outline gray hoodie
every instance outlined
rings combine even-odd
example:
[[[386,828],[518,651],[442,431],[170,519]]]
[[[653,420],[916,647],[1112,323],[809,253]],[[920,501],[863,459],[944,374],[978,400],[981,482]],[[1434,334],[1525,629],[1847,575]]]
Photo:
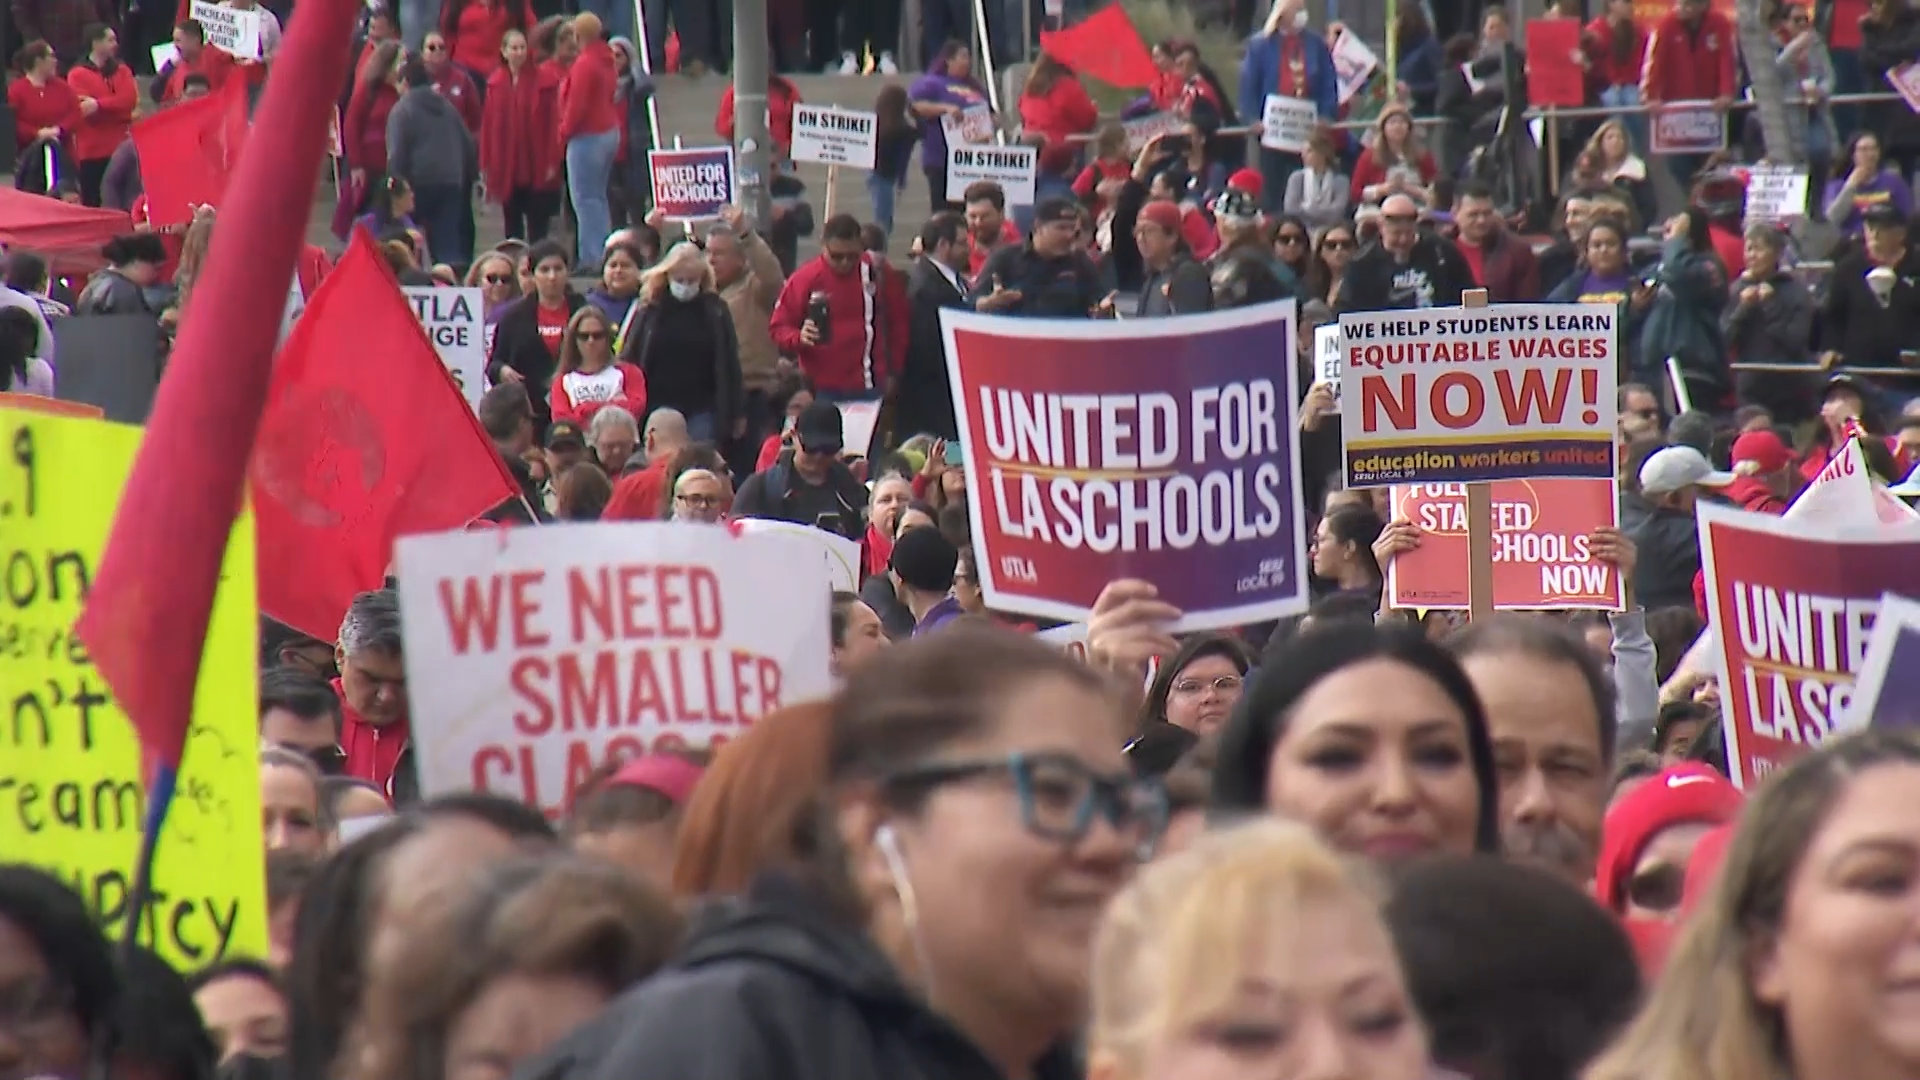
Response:
[[[390,175],[400,177],[415,189],[426,187],[469,187],[478,175],[477,144],[454,106],[429,85],[407,89],[388,117],[386,136]]]

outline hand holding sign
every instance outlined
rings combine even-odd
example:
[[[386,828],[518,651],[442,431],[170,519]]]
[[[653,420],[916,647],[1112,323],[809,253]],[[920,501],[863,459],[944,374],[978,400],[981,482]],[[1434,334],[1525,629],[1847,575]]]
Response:
[[[1172,656],[1180,646],[1168,629],[1180,619],[1182,613],[1172,605],[1160,599],[1157,588],[1149,582],[1133,579],[1120,579],[1109,583],[1098,595],[1087,621],[1086,649],[1089,662],[1118,674],[1143,678],[1146,667],[1154,658]]]

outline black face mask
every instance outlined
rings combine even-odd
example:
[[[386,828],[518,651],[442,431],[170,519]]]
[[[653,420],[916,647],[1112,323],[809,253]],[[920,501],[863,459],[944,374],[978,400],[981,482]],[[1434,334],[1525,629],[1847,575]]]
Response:
[[[262,1057],[251,1054],[242,1054],[219,1066],[214,1080],[282,1080],[284,1057]]]

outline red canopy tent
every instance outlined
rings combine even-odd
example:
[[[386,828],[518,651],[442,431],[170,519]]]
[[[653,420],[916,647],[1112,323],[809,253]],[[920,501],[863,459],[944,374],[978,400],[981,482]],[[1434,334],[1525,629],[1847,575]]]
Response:
[[[128,213],[67,204],[58,199],[0,187],[0,242],[8,249],[27,249],[47,258],[55,275],[85,275],[106,265],[100,249],[109,239],[135,231]]]

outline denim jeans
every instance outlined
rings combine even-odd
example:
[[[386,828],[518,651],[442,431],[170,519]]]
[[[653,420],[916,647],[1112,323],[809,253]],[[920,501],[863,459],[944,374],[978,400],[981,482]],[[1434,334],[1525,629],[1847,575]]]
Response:
[[[872,220],[886,232],[891,240],[893,231],[897,193],[896,182],[888,179],[875,172],[868,172],[865,181],[872,208]]]
[[[1300,155],[1270,149],[1264,146],[1258,148],[1259,171],[1263,179],[1261,200],[1263,209],[1272,215],[1282,211],[1288,179],[1303,166]]]
[[[425,234],[430,257],[435,262],[458,267],[469,263],[471,253],[465,239],[466,228],[463,223],[470,213],[466,190],[460,185],[435,185],[421,184],[414,187],[415,205],[414,216]]]
[[[1635,151],[1643,155],[1649,152],[1647,121],[1645,114],[1636,110],[1613,114],[1624,123],[1630,135]],[[1639,87],[1630,85],[1605,87],[1600,96],[1601,105],[1611,108],[1630,110],[1640,104]]]
[[[604,256],[604,245],[611,231],[611,213],[606,191],[620,140],[618,128],[602,133],[577,136],[567,143],[565,154],[571,201],[577,223],[577,254],[580,267],[597,267]]]

